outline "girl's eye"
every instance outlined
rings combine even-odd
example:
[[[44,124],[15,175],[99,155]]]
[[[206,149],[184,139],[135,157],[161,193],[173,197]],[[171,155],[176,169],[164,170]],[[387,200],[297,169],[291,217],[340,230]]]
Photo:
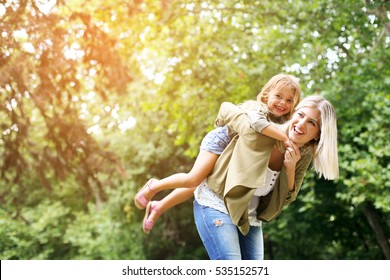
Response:
[[[298,116],[303,117],[303,113],[299,112],[298,113],[297,112]]]
[[[311,124],[314,126],[316,126],[316,123],[314,121],[310,121],[310,125]]]

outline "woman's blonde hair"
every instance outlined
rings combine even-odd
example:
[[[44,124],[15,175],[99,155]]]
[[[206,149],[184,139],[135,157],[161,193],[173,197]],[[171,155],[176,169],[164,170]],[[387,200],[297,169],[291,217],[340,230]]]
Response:
[[[324,176],[325,179],[332,180],[338,178],[339,174],[338,152],[337,141],[337,119],[335,109],[329,101],[320,96],[308,96],[301,101],[296,107],[296,111],[304,107],[314,108],[320,111],[320,136],[318,140],[313,140],[306,144],[305,147],[310,147],[313,153],[313,167],[320,176]]]
[[[276,88],[277,89],[289,88],[289,89],[293,90],[294,94],[294,98],[293,105],[291,110],[288,114],[284,116],[285,120],[288,120],[294,112],[294,109],[300,101],[301,95],[301,88],[299,82],[297,78],[291,75],[283,74],[282,73],[274,76],[266,83],[260,92],[257,96],[257,100],[261,103],[267,105],[270,91]]]

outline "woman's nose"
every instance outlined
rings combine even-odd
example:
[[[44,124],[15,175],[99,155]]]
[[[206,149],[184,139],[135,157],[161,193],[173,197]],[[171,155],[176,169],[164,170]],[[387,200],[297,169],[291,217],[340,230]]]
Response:
[[[300,119],[298,123],[297,122],[297,126],[301,128],[302,127],[304,126],[307,120],[306,116],[305,118]]]

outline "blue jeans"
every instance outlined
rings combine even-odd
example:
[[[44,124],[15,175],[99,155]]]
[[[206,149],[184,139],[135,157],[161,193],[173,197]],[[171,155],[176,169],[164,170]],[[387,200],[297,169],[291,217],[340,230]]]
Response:
[[[218,127],[207,133],[205,137],[203,139],[200,146],[200,150],[205,150],[215,154],[220,155],[230,142],[231,141],[228,135],[228,131],[226,126],[222,126],[224,127]]]
[[[264,252],[262,227],[256,226],[251,226],[248,234],[244,236],[233,223],[229,215],[212,208],[200,205],[195,199],[194,204],[194,216],[197,229],[202,241],[211,260],[263,260],[264,256]]]

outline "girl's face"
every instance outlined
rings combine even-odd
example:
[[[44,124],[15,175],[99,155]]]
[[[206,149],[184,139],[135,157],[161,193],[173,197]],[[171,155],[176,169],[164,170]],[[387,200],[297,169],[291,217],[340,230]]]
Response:
[[[307,107],[302,107],[294,113],[291,119],[291,122],[288,133],[290,140],[294,142],[300,147],[304,145],[310,141],[314,139],[319,139],[320,135],[320,113],[318,109]]]
[[[267,104],[269,109],[275,116],[279,117],[288,114],[292,111],[294,102],[294,95],[295,93],[293,89],[289,88],[284,88],[282,89],[278,88],[274,88],[269,92],[268,96],[268,100]]]

